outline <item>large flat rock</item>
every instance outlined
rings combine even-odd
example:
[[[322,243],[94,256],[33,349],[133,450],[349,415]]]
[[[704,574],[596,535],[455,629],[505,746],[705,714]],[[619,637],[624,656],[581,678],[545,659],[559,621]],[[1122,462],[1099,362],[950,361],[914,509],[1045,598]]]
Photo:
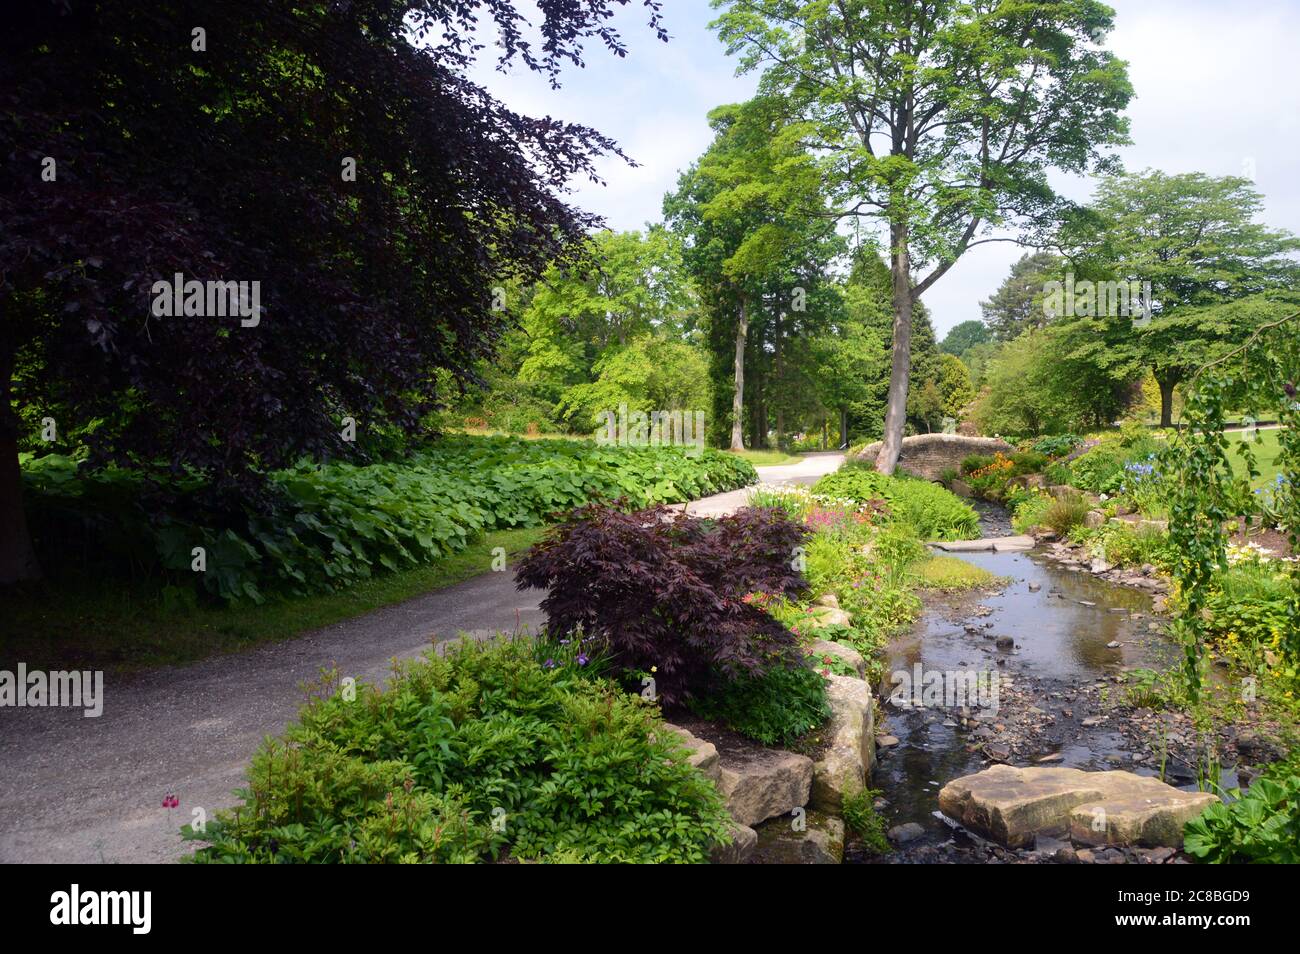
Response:
[[[1180,791],[1155,779],[1120,771],[1091,772],[1061,767],[1018,768],[1006,765],[997,765],[978,773],[960,778],[945,785],[938,796],[941,811],[977,833],[1014,848],[1031,846],[1039,833],[1069,833],[1086,844],[1134,844],[1182,848],[1182,825],[1217,799],[1212,794]]]

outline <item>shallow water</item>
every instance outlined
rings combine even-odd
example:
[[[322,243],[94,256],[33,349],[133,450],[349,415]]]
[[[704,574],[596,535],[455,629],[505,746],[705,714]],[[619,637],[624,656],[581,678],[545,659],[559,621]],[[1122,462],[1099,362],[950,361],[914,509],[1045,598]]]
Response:
[[[1060,754],[1055,764],[1087,769],[1127,768],[1143,774],[1155,774],[1150,768],[1132,764],[1127,741],[1112,723],[1082,724],[1094,712],[1099,684],[1132,667],[1161,668],[1174,658],[1174,647],[1149,631],[1151,596],[1067,569],[1032,553],[962,553],[960,557],[1010,581],[995,595],[935,602],[910,634],[891,645],[891,672],[914,672],[918,662],[925,673],[976,673],[1007,680],[997,707],[981,709],[987,698],[961,709],[950,698],[943,703],[900,708],[886,700],[892,686],[880,691],[886,718],[878,731],[896,736],[900,744],[883,753],[871,783],[888,801],[882,812],[889,828],[906,822],[919,822],[927,833],[889,860],[903,860],[918,847],[965,838],[938,815],[937,793],[944,783],[993,764],[981,746],[1016,737],[1015,764],[1030,764],[1039,757]],[[1013,638],[1014,649],[997,649],[998,636]],[[1034,726],[1017,738],[1015,721]],[[969,721],[963,726],[963,716],[978,720],[975,733]]]

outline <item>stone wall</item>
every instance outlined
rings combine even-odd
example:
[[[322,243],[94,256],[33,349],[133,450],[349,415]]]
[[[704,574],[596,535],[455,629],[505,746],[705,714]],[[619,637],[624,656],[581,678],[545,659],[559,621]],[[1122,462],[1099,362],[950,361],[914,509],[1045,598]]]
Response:
[[[962,462],[966,457],[976,454],[991,455],[997,452],[1009,453],[1015,449],[1006,442],[996,438],[966,436],[957,434],[926,434],[904,437],[897,470],[929,480],[938,481],[945,470],[959,470]],[[867,463],[874,462],[881,448],[881,441],[869,445],[857,456],[857,460]]]

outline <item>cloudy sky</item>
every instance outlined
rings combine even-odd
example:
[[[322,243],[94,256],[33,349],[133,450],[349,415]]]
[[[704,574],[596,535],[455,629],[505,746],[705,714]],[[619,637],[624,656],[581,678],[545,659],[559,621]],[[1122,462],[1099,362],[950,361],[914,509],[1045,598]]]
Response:
[[[1172,173],[1199,171],[1213,175],[1241,175],[1251,168],[1264,199],[1267,224],[1300,234],[1300,86],[1295,39],[1300,36],[1300,0],[1111,0],[1117,19],[1110,45],[1127,62],[1136,97],[1129,109],[1134,143],[1120,152],[1127,169],[1157,168]],[[663,45],[645,27],[639,4],[617,20],[630,51],[623,60],[592,47],[584,70],[568,69],[560,91],[551,91],[544,80],[521,69],[504,76],[484,62],[475,77],[516,110],[532,115],[548,115],[590,125],[615,138],[640,167],[612,160],[602,166],[605,187],[576,182],[573,198],[579,206],[602,214],[613,229],[632,229],[660,219],[662,196],[711,140],[705,114],[716,105],[744,100],[754,93],[756,76],[735,76],[735,63],[707,27],[714,15],[707,0],[664,0],[665,20],[672,39]],[[1021,250],[1001,242],[972,249],[924,298],[941,333],[961,321],[980,318],[979,301],[994,291]],[[1072,198],[1085,199],[1091,191],[1090,182],[1059,179],[1056,185]]]

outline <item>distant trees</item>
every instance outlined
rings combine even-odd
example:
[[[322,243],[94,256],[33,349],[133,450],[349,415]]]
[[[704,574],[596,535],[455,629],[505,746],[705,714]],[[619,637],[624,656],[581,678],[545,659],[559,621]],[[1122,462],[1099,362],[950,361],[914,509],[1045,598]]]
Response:
[[[684,241],[684,259],[699,291],[705,315],[706,338],[714,367],[715,399],[714,428],[729,422],[729,447],[743,450],[746,415],[752,427],[751,445],[764,446],[767,433],[769,387],[790,397],[791,347],[813,336],[812,327],[834,303],[834,293],[825,279],[827,267],[842,250],[842,242],[827,211],[820,174],[804,143],[809,128],[790,122],[787,103],[779,97],[759,97],[747,103],[716,108],[709,117],[716,136],[705,154],[680,177],[676,190],[664,199],[665,217]],[[784,400],[776,403],[778,438],[784,432]]]
[[[973,347],[990,341],[992,337],[987,327],[980,321],[972,319],[960,323],[954,326],[940,343],[939,347],[942,352],[959,357]]]
[[[1240,342],[1260,323],[1282,314],[1300,287],[1300,266],[1288,254],[1300,248],[1300,241],[1285,231],[1270,229],[1258,221],[1263,199],[1249,180],[1236,177],[1212,177],[1197,173],[1177,175],[1148,171],[1104,179],[1086,215],[1074,221],[1064,236],[1080,269],[1099,279],[1150,287],[1150,313],[1111,308],[1068,318],[1083,333],[1076,357],[1104,368],[1116,379],[1136,379],[1150,369],[1161,390],[1161,426],[1172,424],[1173,390],[1200,366]]]
[[[1049,318],[1044,307],[1045,286],[1049,281],[1060,279],[1062,270],[1062,259],[1049,252],[1040,251],[1023,255],[1013,266],[1009,275],[989,299],[980,303],[985,325],[993,339],[1007,341],[1030,329],[1041,328]]]

